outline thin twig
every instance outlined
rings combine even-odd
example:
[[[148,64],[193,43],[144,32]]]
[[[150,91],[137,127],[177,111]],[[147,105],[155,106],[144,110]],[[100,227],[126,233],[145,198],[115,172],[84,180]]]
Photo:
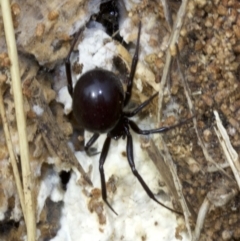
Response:
[[[22,185],[18,169],[17,164],[16,156],[14,152],[14,148],[13,147],[9,129],[3,100],[3,95],[1,85],[0,86],[0,112],[2,120],[5,137],[6,142],[9,154],[10,160],[12,167],[16,185],[20,201],[24,218],[26,223],[26,215],[24,197],[23,192]]]
[[[158,116],[158,122],[159,124],[162,116],[163,94],[165,92],[163,91],[167,81],[167,77],[168,77],[171,65],[172,57],[172,49],[174,49],[176,44],[177,43],[181,28],[182,27],[188,1],[189,0],[183,0],[178,12],[177,17],[174,24],[173,30],[171,34],[169,42],[169,46],[168,50],[166,54],[166,59],[160,84],[159,94],[158,109],[159,107]]]
[[[200,237],[201,232],[204,224],[204,222],[206,218],[206,216],[209,211],[211,204],[208,199],[207,197],[206,197],[203,202],[199,210],[198,216],[194,232],[194,236],[192,240],[193,241],[198,241]]]
[[[192,239],[192,233],[190,225],[190,220],[191,214],[189,210],[185,199],[182,190],[182,186],[177,174],[176,166],[174,162],[170,153],[169,152],[168,148],[161,135],[159,135],[159,139],[160,145],[163,149],[164,155],[164,160],[167,164],[171,173],[173,182],[174,182],[175,189],[177,193],[179,200],[180,203],[183,210],[185,221],[188,232],[190,239]]]
[[[169,6],[169,1],[165,0],[161,0],[163,7],[165,18],[166,19],[170,29],[172,29],[173,25],[173,22],[171,10]]]
[[[24,196],[26,210],[26,217],[27,235],[28,241],[35,241],[36,237],[36,228],[35,209],[33,203],[33,185],[29,159],[29,149],[27,137],[26,126],[26,119],[23,106],[23,98],[21,84],[20,74],[19,70],[18,57],[16,43],[14,31],[10,5],[9,0],[1,0],[2,13],[4,25],[5,35],[8,49],[8,53],[11,63],[10,70],[12,82],[12,87],[14,99],[16,116],[19,141],[21,159],[22,175],[23,182]]]
[[[216,133],[222,148],[225,156],[231,168],[234,175],[236,181],[240,191],[240,170],[239,157],[237,153],[234,148],[233,148],[226,130],[222,124],[218,113],[215,109],[214,113],[216,120],[217,128],[214,128],[215,132]]]

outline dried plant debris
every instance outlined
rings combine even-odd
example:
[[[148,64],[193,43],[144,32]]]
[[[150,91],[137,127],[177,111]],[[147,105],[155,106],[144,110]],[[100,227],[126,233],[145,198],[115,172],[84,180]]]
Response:
[[[85,0],[75,1],[65,0],[60,3],[56,1],[44,1],[36,7],[32,1],[23,1],[20,0],[12,2],[11,8],[14,22],[14,26],[16,30],[18,47],[22,52],[33,55],[37,59],[40,64],[44,64],[52,67],[58,61],[66,56],[69,46],[70,36],[88,21],[91,15],[95,13],[99,10],[100,0],[90,0],[92,1]]]
[[[239,211],[239,195],[238,180],[227,162],[227,157],[223,148],[221,142],[227,142],[227,136],[232,149],[232,153],[238,154],[240,149],[239,140],[238,108],[239,76],[239,55],[237,49],[239,38],[238,29],[240,16],[238,10],[240,6],[238,1],[210,1],[194,2],[190,1],[188,4],[183,27],[180,33],[180,61],[184,77],[189,86],[190,96],[196,117],[198,133],[197,137],[193,128],[187,129],[183,126],[180,134],[176,139],[171,138],[172,133],[166,133],[165,140],[172,155],[178,166],[178,175],[182,183],[183,193],[193,217],[193,228],[196,223],[194,215],[199,215],[197,220],[199,225],[201,215],[202,227],[197,225],[193,237],[196,240],[230,240],[239,238],[238,230],[239,220],[235,218]],[[174,99],[181,107],[177,110],[184,115],[187,111],[188,106],[184,97],[178,68],[174,68],[175,62],[170,71],[172,83],[170,91],[172,95],[171,99],[164,98],[168,109]],[[213,128],[217,122],[213,113],[214,109],[218,112],[223,126],[226,130],[226,135],[218,138]],[[207,161],[205,152],[217,165]],[[204,206],[208,207],[203,219],[202,212]],[[235,155],[234,160],[239,164],[239,157]],[[203,147],[199,146],[200,138],[203,142]],[[228,221],[234,218],[234,222]],[[223,168],[224,174],[219,167]]]
[[[37,82],[34,78],[37,74],[38,67],[34,62],[20,55],[21,65],[20,71],[23,79],[23,92],[25,97],[24,106],[27,118],[27,129],[29,145],[31,165],[34,181],[34,198],[36,206],[36,210],[40,216],[38,217],[39,227],[44,230],[49,226],[48,232],[54,229],[49,220],[42,220],[42,209],[50,193],[43,199],[38,199],[42,189],[42,181],[50,168],[58,172],[65,170],[69,170],[73,169],[83,177],[81,183],[92,183],[69,147],[66,138],[72,132],[72,128],[68,131],[63,132],[57,125],[60,124],[64,127],[70,126],[62,115],[63,111],[59,111],[59,105],[55,103],[57,115],[55,120],[48,104],[55,98],[56,94],[51,88],[51,83],[46,81],[48,74],[44,75],[45,79],[40,75]],[[1,125],[1,155],[0,159],[1,171],[1,183],[0,187],[2,191],[0,199],[1,220],[3,229],[0,234],[1,240],[13,240],[16,235],[24,237],[26,231],[24,225],[20,220],[23,218],[15,184],[9,159],[8,151],[6,145],[3,130]],[[19,156],[19,138],[17,132],[15,116],[15,110],[10,88],[5,88],[4,100],[8,122],[11,133],[11,137],[16,155]],[[8,76],[8,70],[5,68],[0,71]],[[10,207],[9,199],[13,200]],[[51,164],[46,167],[46,163]],[[59,176],[56,172],[55,177]],[[60,186],[60,181],[58,180]]]
[[[41,89],[41,86],[37,80],[33,79],[32,81],[28,80],[23,82],[24,87],[23,88],[24,92],[27,92],[29,96],[28,95],[29,102],[31,106],[31,111],[35,113],[33,113],[33,119],[35,119],[37,123],[37,128],[38,132],[40,132],[49,152],[52,156],[53,160],[49,159],[49,163],[55,165],[58,171],[64,170],[68,170],[74,167],[79,171],[84,179],[90,184],[92,184],[87,175],[77,160],[72,151],[69,147],[63,134],[61,130],[53,117],[52,113],[45,99]]]

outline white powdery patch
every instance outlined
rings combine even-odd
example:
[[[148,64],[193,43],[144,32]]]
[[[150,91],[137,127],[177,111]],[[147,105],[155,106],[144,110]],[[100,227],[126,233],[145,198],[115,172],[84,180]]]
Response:
[[[37,205],[38,203],[37,210],[37,219],[39,219],[39,215],[40,215],[43,208],[45,204],[47,198],[50,197],[52,201],[57,202],[62,200],[63,198],[63,192],[61,188],[59,187],[60,183],[60,179],[57,173],[52,170],[49,170],[49,171],[45,176],[41,183],[37,199]]]
[[[83,193],[82,189],[76,182],[76,176],[72,173],[64,198],[64,207],[62,212],[61,227],[56,236],[51,241],[61,241],[89,240],[94,241],[121,240],[126,241],[133,240],[137,240],[141,241],[145,238],[149,241],[163,240],[170,241],[176,240],[175,235],[177,224],[176,215],[162,207],[149,198],[145,191],[132,173],[127,160],[122,154],[126,149],[126,140],[120,140],[116,141],[112,140],[109,152],[104,166],[106,183],[113,174],[117,181],[116,185],[117,189],[112,199],[109,197],[109,201],[119,216],[117,216],[104,204],[104,208],[107,221],[105,225],[100,225],[96,214],[89,211],[87,207],[89,201]],[[159,178],[159,174],[152,162],[147,157],[145,152],[140,148],[139,137],[133,136],[134,146],[134,156],[136,167],[149,187],[154,193],[157,199],[170,207],[170,202],[164,202],[157,194],[160,189],[158,184]],[[100,177],[98,169],[99,163],[99,154],[90,158],[86,158],[89,165],[90,160],[93,167],[91,179],[93,183],[94,188],[100,188]],[[99,150],[101,150],[105,137],[103,134],[95,146]],[[182,241],[188,240],[184,233]],[[80,161],[85,163],[82,153]]]
[[[83,65],[82,73],[76,77],[72,74],[73,87],[75,86],[76,82],[80,77],[81,75],[90,70],[97,68],[102,68],[107,70],[111,70],[113,65],[112,59],[116,54],[116,44],[111,39],[105,32],[101,24],[94,23],[91,28],[85,30],[83,36],[83,41],[79,44],[78,48],[79,52],[79,63]],[[59,91],[57,97],[57,102],[64,104],[64,113],[69,114],[72,109],[72,100],[67,88],[67,86],[63,86]],[[75,62],[72,58],[71,63]]]
[[[34,112],[37,116],[41,116],[42,115],[44,111],[41,107],[37,105],[33,105],[33,107],[32,107]]]
[[[85,30],[83,40],[78,47],[79,53],[79,64],[83,63],[83,68],[82,73],[84,73],[89,70],[95,69],[96,67],[103,68],[109,70],[113,69],[112,68],[112,59],[114,55],[115,53],[116,55],[116,47],[115,43],[111,40],[110,36],[106,34],[101,24],[97,23],[93,24],[91,28]]]
[[[21,220],[22,216],[22,211],[19,198],[17,193],[15,196],[15,205],[13,210],[12,211],[11,215],[12,219],[17,221]]]
[[[133,9],[134,9],[134,6],[135,8],[137,4],[141,3],[142,0],[123,0],[125,6],[128,11],[129,11]]]
[[[68,91],[67,86],[63,86],[65,87],[62,87],[59,91],[57,95],[56,101],[63,104],[64,106],[64,114],[68,115],[72,110],[72,99]]]

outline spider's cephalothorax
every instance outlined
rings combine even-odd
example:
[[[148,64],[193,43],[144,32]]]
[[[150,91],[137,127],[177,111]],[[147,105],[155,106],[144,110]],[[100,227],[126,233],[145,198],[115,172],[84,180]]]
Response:
[[[148,195],[152,199],[159,204],[172,211],[180,214],[182,214],[166,206],[157,200],[152,192],[139,174],[135,167],[133,155],[133,143],[130,129],[131,129],[138,134],[145,135],[164,132],[177,126],[183,123],[172,126],[149,130],[141,130],[136,123],[129,119],[135,115],[151,102],[159,93],[155,94],[132,111],[130,112],[123,111],[123,109],[128,103],[131,97],[134,76],[138,60],[138,55],[141,27],[141,23],[139,23],[139,28],[135,54],[134,54],[132,62],[130,74],[127,80],[127,89],[125,95],[124,93],[121,81],[114,73],[103,69],[94,69],[87,72],[81,76],[76,85],[74,91],[72,87],[71,67],[70,62],[70,55],[80,33],[76,36],[72,45],[65,63],[68,83],[68,90],[73,99],[73,113],[78,123],[87,130],[94,133],[93,135],[87,143],[84,149],[87,151],[97,139],[101,133],[108,133],[102,149],[100,157],[99,168],[101,180],[102,194],[102,198],[111,210],[116,214],[116,213],[107,200],[107,196],[104,171],[103,167],[107,156],[110,144],[112,138],[117,140],[122,137],[127,139],[127,156],[129,164],[133,173],[137,178]]]

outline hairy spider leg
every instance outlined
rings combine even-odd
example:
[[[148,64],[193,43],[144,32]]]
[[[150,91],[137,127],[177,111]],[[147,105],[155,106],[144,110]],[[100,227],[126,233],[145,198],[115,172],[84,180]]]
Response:
[[[139,45],[140,41],[141,25],[141,20],[139,23],[138,31],[138,35],[136,47],[135,53],[132,60],[130,75],[128,79],[127,88],[125,95],[124,104],[125,107],[128,103],[131,97],[132,91],[133,81],[136,69],[136,68],[138,61]]]
[[[157,200],[152,192],[144,181],[140,174],[138,172],[135,166],[133,155],[133,144],[132,137],[128,129],[129,128],[125,128],[127,136],[127,156],[129,164],[131,168],[132,172],[136,177],[149,197],[160,205],[171,211],[181,215],[183,215],[182,213],[170,208]]]
[[[73,96],[73,92],[72,79],[71,68],[70,57],[76,43],[79,37],[83,30],[83,28],[80,28],[80,29],[74,38],[73,42],[72,43],[68,54],[65,60],[65,69],[67,78],[68,86],[68,91],[72,98]]]
[[[138,134],[145,135],[147,135],[157,133],[161,133],[166,132],[170,130],[180,126],[186,123],[194,118],[195,117],[190,117],[192,118],[189,118],[183,121],[171,126],[166,126],[155,129],[145,130],[140,129],[134,121],[130,120],[129,121],[128,123],[133,131]]]
[[[132,117],[137,114],[152,101],[158,94],[158,92],[156,93],[149,98],[145,101],[132,111],[130,112],[124,112],[124,116],[127,117]]]
[[[107,195],[105,179],[104,170],[104,165],[109,149],[109,148],[111,141],[111,137],[109,136],[108,135],[104,143],[100,158],[99,165],[99,169],[101,181],[102,197],[103,200],[112,211],[117,215],[119,215],[116,212],[109,203],[107,199]]]

